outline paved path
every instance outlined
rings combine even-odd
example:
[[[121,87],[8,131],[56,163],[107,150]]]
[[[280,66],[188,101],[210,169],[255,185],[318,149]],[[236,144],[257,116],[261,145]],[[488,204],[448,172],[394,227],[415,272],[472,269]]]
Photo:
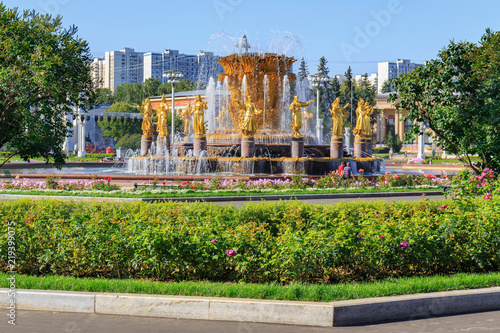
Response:
[[[350,327],[343,327],[325,328],[283,325],[196,320],[181,320],[125,316],[86,314],[21,310],[17,312],[16,326],[8,325],[5,310],[0,310],[0,333],[14,332],[18,333],[33,332],[62,332],[66,333],[105,332],[135,333],[140,332],[172,332],[185,333],[190,332],[222,333],[226,332],[237,333],[297,333],[301,332],[324,333],[385,332],[500,332],[500,311],[496,311],[407,321]]]

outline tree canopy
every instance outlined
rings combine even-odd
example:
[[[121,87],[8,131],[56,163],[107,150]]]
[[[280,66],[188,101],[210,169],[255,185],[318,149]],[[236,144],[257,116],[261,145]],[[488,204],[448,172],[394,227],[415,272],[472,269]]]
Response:
[[[72,112],[77,107],[85,111],[92,106],[94,95],[90,64],[92,60],[88,43],[76,36],[77,29],[74,25],[64,30],[61,25],[62,18],[39,14],[34,11],[21,12],[16,9],[9,9],[0,2],[0,147],[8,144],[15,153],[25,160],[36,157],[42,157],[48,162],[53,162],[58,166],[64,164],[65,155],[62,150],[63,143],[70,129],[71,123],[66,120],[65,115]]]
[[[112,138],[116,141],[118,141],[123,137],[129,136],[133,134],[138,134],[142,133],[141,126],[142,122],[128,119],[121,120],[120,118],[107,120],[107,117],[103,117],[103,120],[99,120],[97,123],[101,130],[104,137],[107,138]],[[139,111],[137,108],[127,103],[119,102],[114,104],[105,112],[117,112],[134,113],[138,113]]]
[[[425,123],[435,132],[437,140],[445,150],[454,153],[465,163],[469,164],[478,172],[483,168],[490,168],[500,173],[500,32],[494,32],[488,29],[478,44],[467,42],[452,42],[438,54],[438,58],[430,61],[426,65],[392,80],[395,91],[390,98],[398,108],[405,108],[408,112],[407,119]],[[471,160],[471,155],[479,155],[482,164],[475,167]],[[414,125],[409,135],[417,135],[421,130]]]

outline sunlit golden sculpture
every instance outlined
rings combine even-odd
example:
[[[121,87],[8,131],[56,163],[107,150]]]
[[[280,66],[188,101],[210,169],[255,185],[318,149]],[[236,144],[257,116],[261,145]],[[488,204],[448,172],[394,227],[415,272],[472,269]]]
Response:
[[[152,120],[152,117],[154,110],[148,97],[143,102],[142,106],[135,104],[137,108],[141,111],[143,111],[139,114],[143,117],[143,121],[141,129],[142,129],[144,138],[145,137],[152,137],[153,131],[154,133],[154,128]]]
[[[180,109],[178,110],[179,114],[183,117],[184,121],[184,134],[188,134],[191,123],[191,116],[193,115],[194,111],[194,109],[192,109],[190,104],[188,104],[185,110]]]
[[[351,105],[348,102],[344,107],[340,106],[340,98],[336,98],[334,102],[331,105],[331,109],[329,109],[331,114],[333,123],[332,132],[332,138],[341,138],[344,131],[344,125],[343,127],[344,120],[347,116],[346,109]]]
[[[311,100],[307,102],[300,102],[297,95],[296,97],[295,95],[294,99],[289,108],[292,113],[292,122],[290,126],[292,128],[294,137],[298,137],[302,136],[300,133],[300,129],[301,129],[303,125],[301,108],[306,107],[311,104],[314,100]]]
[[[370,104],[362,99],[359,99],[358,106],[356,110],[357,120],[355,128],[353,131],[356,137],[363,138],[370,138],[372,134],[370,122],[370,117],[373,113],[373,109]]]
[[[310,120],[313,118],[313,114],[306,111],[305,110],[303,115],[304,129],[304,133],[307,134],[307,130],[309,127]]]
[[[200,95],[197,95],[194,107],[193,117],[194,127],[194,131],[195,135],[205,135],[206,131],[204,119],[204,112],[203,110],[208,108],[207,103],[203,101]]]
[[[291,73],[290,69],[295,59],[282,55],[272,54],[243,53],[245,54],[232,54],[222,58],[218,61],[226,71],[217,78],[221,82],[227,82],[231,97],[228,108],[232,123],[232,130],[235,131],[241,128],[241,123],[244,118],[244,110],[239,107],[238,101],[243,100],[244,94],[251,95],[253,101],[260,110],[265,108],[266,120],[265,128],[271,130],[278,130],[281,126],[283,95],[283,83],[286,75],[288,82],[295,82],[295,74]],[[258,117],[257,124],[258,128],[263,128],[263,117]],[[246,82],[246,88],[243,90],[243,82]],[[263,84],[265,76],[267,84]]]
[[[262,111],[257,110],[256,104],[252,102],[251,96],[246,96],[246,104],[240,104],[240,107],[245,109],[244,114],[244,118],[241,127],[242,134],[245,136],[254,136],[257,129],[256,116],[261,114]]]
[[[157,107],[156,112],[157,116],[154,118],[158,121],[154,123],[156,126],[158,133],[159,137],[165,137],[169,136],[168,126],[167,124],[168,114],[170,110],[167,103],[165,95],[163,93],[162,97],[161,102]]]

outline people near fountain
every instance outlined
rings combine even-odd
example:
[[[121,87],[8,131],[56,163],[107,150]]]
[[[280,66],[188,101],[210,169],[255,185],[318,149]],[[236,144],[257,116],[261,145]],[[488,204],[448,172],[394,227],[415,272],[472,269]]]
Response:
[[[205,135],[206,131],[204,119],[204,114],[203,110],[208,108],[207,103],[203,101],[200,95],[196,95],[196,100],[194,106],[193,118],[194,126],[194,131],[195,135]]]
[[[356,110],[357,120],[355,128],[353,132],[356,136],[364,138],[370,138],[372,134],[371,130],[370,117],[373,113],[373,109],[369,103],[360,98],[357,109]]]
[[[329,109],[331,114],[333,123],[332,132],[332,137],[337,138],[342,138],[344,131],[344,120],[347,116],[346,109],[351,105],[348,102],[344,107],[340,106],[340,98],[336,98],[334,102],[331,105],[331,109]]]
[[[240,104],[240,107],[244,108],[244,117],[243,121],[241,125],[241,130],[243,135],[253,137],[257,130],[257,125],[255,117],[263,112],[258,110],[254,102],[253,104],[250,94],[246,98],[245,104]]]
[[[307,102],[300,102],[298,96],[295,96],[294,99],[289,108],[292,113],[292,122],[290,127],[292,128],[294,137],[301,137],[300,130],[301,129],[303,124],[302,119],[302,114],[301,109],[302,107],[306,107],[311,104],[314,100],[311,100]]]
[[[350,162],[347,162],[346,166],[343,169],[342,176],[344,179],[348,179],[353,178],[352,170],[351,167]]]
[[[190,104],[188,104],[186,108],[187,109],[181,110],[183,109],[178,109],[179,114],[183,117],[184,121],[184,134],[188,134],[189,132],[190,127],[191,123],[191,116],[193,115],[194,111],[194,109],[192,109]]]
[[[161,102],[158,106],[156,112],[157,116],[156,117],[157,122],[155,123],[159,137],[167,137],[169,136],[168,125],[167,126],[168,113],[170,110],[167,103],[165,95],[163,93],[162,97]]]
[[[337,170],[337,174],[340,176],[344,175],[343,174],[343,172],[345,165],[345,161],[342,161]]]
[[[152,137],[153,131],[154,133],[154,128],[152,120],[152,118],[154,110],[148,97],[143,102],[142,106],[135,104],[137,108],[141,111],[143,111],[139,114],[143,117],[143,121],[141,129],[142,129],[144,138],[145,137]]]

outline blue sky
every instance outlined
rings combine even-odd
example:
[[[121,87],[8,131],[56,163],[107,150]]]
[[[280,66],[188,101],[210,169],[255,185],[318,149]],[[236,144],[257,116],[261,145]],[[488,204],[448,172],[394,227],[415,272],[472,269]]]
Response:
[[[125,0],[86,0],[2,0],[7,7],[15,7],[62,15],[64,26],[75,25],[79,27],[79,36],[88,41],[94,56],[103,57],[105,51],[117,50],[129,46],[137,51],[160,51],[164,49],[177,49],[184,53],[196,53],[201,50],[210,51],[223,55],[236,51],[231,39],[246,34],[255,51],[284,51],[288,55],[306,59],[311,73],[316,71],[319,57],[326,56],[331,74],[342,74],[350,64],[355,74],[376,72],[378,61],[394,61],[399,58],[408,59],[420,63],[436,57],[437,53],[452,40],[477,42],[487,27],[500,31],[500,0],[467,1],[463,0],[354,0],[350,1],[330,0],[289,1],[273,0],[184,0],[180,1],[162,0],[139,1]]]

